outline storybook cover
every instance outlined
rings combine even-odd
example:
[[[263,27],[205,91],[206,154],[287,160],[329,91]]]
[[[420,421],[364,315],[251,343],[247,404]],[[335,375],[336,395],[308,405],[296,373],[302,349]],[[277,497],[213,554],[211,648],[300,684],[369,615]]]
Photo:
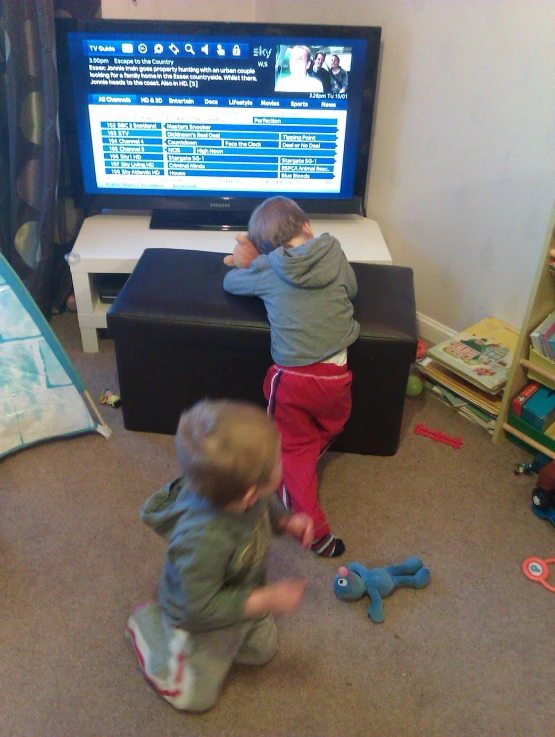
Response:
[[[416,364],[419,371],[432,381],[437,383],[451,391],[470,403],[482,409],[491,415],[497,417],[499,413],[502,401],[501,395],[494,395],[484,391],[466,381],[426,355],[422,358],[417,360]]]
[[[488,317],[450,338],[428,349],[427,355],[452,371],[486,392],[496,394],[502,389],[506,382],[518,341],[519,332],[513,327],[495,317]]]

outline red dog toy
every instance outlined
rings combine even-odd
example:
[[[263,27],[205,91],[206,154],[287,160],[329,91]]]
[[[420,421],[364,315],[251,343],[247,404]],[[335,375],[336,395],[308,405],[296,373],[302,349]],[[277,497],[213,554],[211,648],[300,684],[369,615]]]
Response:
[[[439,442],[450,445],[455,449],[459,449],[463,443],[462,438],[456,438],[446,435],[439,431],[434,431],[420,423],[415,429],[415,433],[431,438],[437,442]]]

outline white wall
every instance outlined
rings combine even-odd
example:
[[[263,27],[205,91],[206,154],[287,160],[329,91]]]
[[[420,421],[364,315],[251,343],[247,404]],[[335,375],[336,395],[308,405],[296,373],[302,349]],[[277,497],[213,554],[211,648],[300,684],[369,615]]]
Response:
[[[555,55],[553,51],[555,4],[553,0],[353,0],[341,4],[331,0],[265,0],[233,4],[224,1],[186,2],[179,0],[103,0],[103,15],[269,21],[383,26],[382,60],[366,213],[380,224],[395,264],[413,267],[421,334],[435,341],[492,313],[520,328],[555,197]]]
[[[208,20],[235,21],[253,21],[254,17],[255,0],[239,0],[235,3],[228,0],[102,0],[102,18],[154,19],[165,20]]]

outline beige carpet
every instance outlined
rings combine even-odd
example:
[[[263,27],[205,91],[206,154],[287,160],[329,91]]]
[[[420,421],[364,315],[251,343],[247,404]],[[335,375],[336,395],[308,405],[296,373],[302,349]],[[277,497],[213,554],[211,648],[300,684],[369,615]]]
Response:
[[[264,668],[235,667],[216,708],[202,715],[178,713],[161,700],[142,678],[133,653],[122,633],[131,608],[153,595],[165,545],[139,522],[138,509],[147,496],[177,473],[172,437],[124,431],[120,409],[100,408],[114,432],[109,440],[93,434],[33,447],[0,461],[0,737],[341,737],[376,735],[382,737],[547,737],[555,734],[555,596],[523,576],[520,565],[527,556],[555,556],[555,527],[532,514],[529,501],[534,478],[513,475],[514,464],[531,457],[508,442],[498,449],[484,432],[428,396],[407,400],[400,451],[392,458],[328,453],[321,463],[321,495],[335,531],[344,538],[348,549],[342,561],[357,560],[371,567],[400,562],[412,554],[421,556],[433,574],[427,590],[399,590],[385,602],[386,621],[378,626],[367,618],[368,599],[347,603],[337,600],[331,587],[339,563],[303,553],[290,541],[275,542],[270,576],[304,576],[310,583],[299,613],[279,621],[280,653]],[[113,342],[104,338],[99,354],[82,354],[76,316],[66,313],[51,323],[97,401],[104,388],[118,389]],[[460,451],[413,434],[419,422],[465,440]]]

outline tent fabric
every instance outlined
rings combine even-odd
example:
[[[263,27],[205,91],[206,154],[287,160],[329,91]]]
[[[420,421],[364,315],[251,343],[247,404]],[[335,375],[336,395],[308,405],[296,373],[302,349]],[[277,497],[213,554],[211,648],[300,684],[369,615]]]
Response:
[[[20,279],[4,257],[0,255],[0,459],[7,454],[44,440],[97,431],[107,437],[110,433],[108,426],[93,417],[83,396],[85,389],[83,382],[37,305]]]

